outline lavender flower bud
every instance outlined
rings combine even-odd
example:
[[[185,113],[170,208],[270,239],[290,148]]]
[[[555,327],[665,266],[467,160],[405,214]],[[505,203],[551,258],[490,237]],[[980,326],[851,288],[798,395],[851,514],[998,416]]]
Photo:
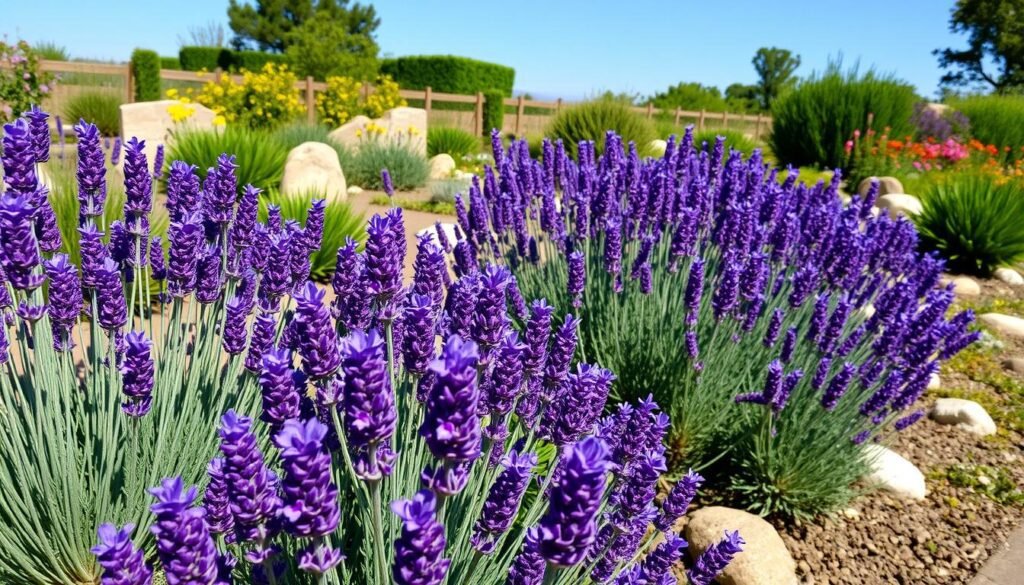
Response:
[[[838,403],[839,399],[844,395],[850,382],[856,374],[857,369],[855,365],[847,362],[839,372],[833,377],[825,391],[822,398],[822,406],[830,411],[834,409]]]
[[[725,538],[717,543],[711,545],[697,557],[693,567],[688,571],[687,575],[692,585],[710,585],[714,580],[726,567],[737,554],[742,551],[742,547],[745,543],[738,533],[725,531]]]
[[[432,454],[447,465],[472,462],[481,455],[482,439],[478,411],[479,393],[476,368],[479,355],[476,344],[453,335],[446,341],[440,357],[430,364],[430,370],[434,375],[434,383],[427,396],[423,422],[419,431]],[[465,485],[463,480],[449,487],[456,493]]]
[[[234,525],[234,519],[231,513],[228,495],[228,486],[224,470],[224,459],[219,457],[211,460],[206,468],[209,481],[203,497],[203,503],[210,532],[217,534],[227,534],[233,537]]]
[[[662,505],[662,513],[655,522],[655,527],[662,532],[669,532],[678,519],[685,515],[689,506],[695,497],[699,489],[704,482],[704,478],[690,469],[672,488]]]
[[[544,374],[544,385],[548,392],[553,392],[557,390],[568,374],[569,365],[575,352],[578,339],[576,333],[581,320],[567,313],[562,325],[555,334],[545,363]]]
[[[325,292],[310,282],[294,296],[297,305],[296,316],[299,338],[299,352],[303,361],[303,370],[310,378],[317,380],[332,376],[341,364],[341,356],[338,349],[337,336],[331,323],[328,309],[323,304]]]
[[[563,447],[556,475],[551,487],[547,512],[539,521],[539,551],[542,557],[550,563],[562,567],[572,566],[580,562],[596,538],[596,517],[600,507],[605,488],[609,452],[603,442],[593,437],[588,437],[577,443]]]
[[[127,309],[123,286],[117,266],[112,260],[106,258],[96,275],[97,280],[96,287],[96,299],[99,306],[98,322],[102,328],[108,331],[118,330],[127,323]]]
[[[303,422],[293,419],[285,421],[281,430],[272,438],[280,450],[284,475],[281,481],[281,488],[283,503],[280,512],[284,520],[285,530],[291,535],[301,537],[321,537],[331,534],[336,528],[340,519],[337,488],[331,480],[331,456],[324,442],[328,428],[315,419],[310,419]]]
[[[475,526],[471,541],[474,548],[484,554],[490,554],[494,552],[498,540],[511,526],[518,512],[521,501],[532,477],[532,470],[537,464],[537,456],[532,453],[521,454],[513,452],[502,458],[501,464],[504,469],[498,476],[491,488]]]
[[[195,583],[212,583],[217,574],[217,551],[204,517],[204,510],[193,506],[198,491],[194,486],[185,491],[181,477],[163,479],[159,487],[148,490],[157,500],[150,508],[156,517],[151,530],[156,539],[156,549],[169,585],[183,585]]]
[[[505,585],[540,585],[543,579],[546,565],[546,560],[540,555],[539,528],[532,528],[528,530],[522,550],[514,559],[509,571],[508,579]]]
[[[439,585],[443,582],[450,564],[450,560],[442,558],[446,544],[444,527],[436,518],[436,498],[430,491],[422,490],[411,499],[394,501],[391,505],[391,509],[402,521],[402,530],[399,539],[395,541],[395,560],[392,570],[392,578],[396,585]]]
[[[252,431],[252,419],[239,415],[233,410],[228,410],[221,419],[220,436],[220,449],[224,457],[224,472],[227,483],[230,507],[239,541],[263,543],[270,534],[267,524],[276,516],[280,502],[275,492],[275,483],[258,447],[256,435]],[[269,551],[264,549],[248,552],[247,557],[253,562],[254,555],[268,555]]]
[[[344,373],[345,388],[342,405],[345,415],[345,431],[350,445],[357,449],[368,449],[391,437],[394,433],[397,414],[386,362],[384,341],[375,329],[365,333],[356,329],[343,341],[342,356],[342,369]],[[365,479],[379,479],[380,470],[370,469]]]
[[[152,570],[145,562],[144,552],[134,546],[131,540],[131,534],[134,529],[134,524],[127,524],[120,530],[114,524],[105,523],[100,525],[98,531],[99,543],[90,550],[97,557],[97,561],[104,571],[100,581],[100,585],[150,585],[152,581]],[[47,129],[47,152],[49,146]]]
[[[149,412],[151,405],[151,394],[154,384],[154,361],[151,355],[152,342],[146,338],[143,332],[137,331],[131,331],[125,337],[127,346],[121,368],[123,387],[123,391],[128,401],[122,404],[122,410],[130,416],[141,417]]]
[[[576,251],[568,255],[568,294],[572,301],[572,305],[578,308],[582,302],[582,294],[585,287],[585,260],[582,252]]]
[[[306,383],[305,377],[291,368],[291,353],[284,349],[270,349],[263,354],[259,382],[261,390],[263,410],[260,419],[268,424],[274,433],[282,427],[287,420],[296,419],[300,416],[300,402]]]

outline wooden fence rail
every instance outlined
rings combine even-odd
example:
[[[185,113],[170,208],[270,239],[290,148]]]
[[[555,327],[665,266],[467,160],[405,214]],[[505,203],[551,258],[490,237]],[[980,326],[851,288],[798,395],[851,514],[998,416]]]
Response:
[[[770,116],[720,112],[694,111],[656,108],[651,104],[631,108],[648,119],[658,116],[670,118],[677,127],[684,121],[692,122],[698,131],[703,131],[713,124],[717,128],[728,129],[730,122],[753,123],[752,135],[755,140],[762,138],[771,128],[772,120]],[[469,126],[477,136],[483,133],[484,94],[467,95],[436,92],[428,87],[422,90],[399,89],[399,97],[422,103],[429,119],[432,113],[450,110],[437,104],[469,104],[473,106],[470,121],[456,118],[459,126]],[[502,130],[521,136],[529,132],[528,127],[543,127],[547,120],[572,102],[566,102],[559,98],[554,101],[533,100],[519,97],[503,99],[506,109],[513,108],[514,116],[505,116],[505,126]],[[124,97],[126,102],[134,102],[134,80],[130,65],[41,60],[40,65],[42,70],[58,74],[69,73],[124,76]],[[303,95],[307,118],[310,123],[316,123],[316,93],[326,91],[327,83],[307,77],[296,81],[295,88]],[[219,69],[212,72],[193,72],[161,69],[160,76],[163,81],[198,83],[219,79],[223,72]],[[361,92],[364,99],[376,91],[373,85],[364,82]],[[241,84],[242,76],[235,74],[230,76],[233,82]]]

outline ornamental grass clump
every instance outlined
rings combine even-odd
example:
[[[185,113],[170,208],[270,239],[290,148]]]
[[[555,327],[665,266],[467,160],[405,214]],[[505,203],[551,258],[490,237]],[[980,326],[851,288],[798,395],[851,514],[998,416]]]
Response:
[[[43,162],[41,124],[20,120],[3,128],[4,191],[0,196],[0,399],[0,452],[7,463],[0,474],[1,582],[124,585],[265,583],[412,584],[471,583],[525,585],[593,583],[675,583],[672,570],[686,546],[675,531],[701,480],[690,473],[659,506],[654,498],[665,463],[668,418],[651,399],[604,410],[616,378],[606,368],[576,360],[580,320],[556,315],[543,299],[527,304],[507,267],[470,262],[469,241],[451,242],[440,229],[417,240],[412,283],[402,280],[406,244],[403,214],[397,207],[369,220],[363,249],[352,239],[338,250],[330,292],[310,282],[310,256],[323,245],[325,202],[314,200],[302,225],[269,207],[265,222],[258,219],[259,189],[238,183],[234,156],[223,154],[203,182],[192,165],[174,159],[168,167],[166,206],[170,224],[166,241],[148,238],[154,184],[143,141],[128,140],[125,153],[122,241],[105,243],[106,169],[88,141],[78,161],[82,267],[65,256],[37,170]],[[740,536],[727,532],[720,544],[699,555],[688,574],[694,583],[708,583],[741,548]],[[140,286],[140,274],[161,283],[157,295]],[[449,253],[459,259],[453,278],[448,268]],[[96,131],[83,122],[76,130],[85,137]]]
[[[953,291],[937,287],[943,261],[916,252],[918,237],[912,223],[870,213],[878,187],[844,205],[838,195],[839,172],[830,184],[804,185],[793,172],[781,183],[756,150],[746,161],[737,150],[726,155],[722,139],[702,149],[693,144],[691,128],[679,141],[672,138],[662,159],[640,159],[636,146],[609,132],[602,157],[591,142],[580,142],[578,161],[568,156],[564,144],[545,142],[541,160],[530,159],[525,141],[507,148],[493,135],[495,167],[455,202],[459,223],[466,236],[455,253],[466,267],[479,260],[509,265],[524,296],[549,299],[556,314],[578,321],[580,354],[616,373],[611,400],[632,402],[651,393],[674,421],[669,436],[672,461],[705,467],[750,508],[762,513],[811,514],[835,508],[851,498],[853,484],[865,470],[863,443],[884,438],[920,417],[915,404],[940,363],[976,339],[967,329],[974,316],[968,311],[946,319]]]

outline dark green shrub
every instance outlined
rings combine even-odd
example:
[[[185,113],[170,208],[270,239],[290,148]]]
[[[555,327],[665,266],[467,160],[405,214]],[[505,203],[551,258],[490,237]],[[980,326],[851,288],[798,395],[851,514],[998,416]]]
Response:
[[[154,51],[142,49],[137,49],[132,53],[131,66],[135,90],[134,95],[136,101],[152,101],[159,100],[161,96],[160,61],[159,55]]]
[[[872,71],[860,76],[856,68],[844,73],[838,64],[833,64],[821,75],[816,74],[803,81],[793,90],[782,95],[773,105],[773,121],[770,145],[780,162],[794,166],[815,165],[836,168],[845,161],[844,144],[857,129],[865,130],[869,114],[873,114],[873,127],[879,131],[888,126],[890,136],[904,136],[914,132],[910,120],[917,99],[912,86],[890,75],[880,75]]]
[[[950,271],[976,274],[986,276],[999,266],[1012,264],[1024,257],[1024,188],[1019,181],[1001,179],[990,175],[959,174],[933,185],[923,195],[923,212],[913,219],[918,227],[921,245],[926,249],[938,251],[947,261]]]
[[[361,145],[353,157],[351,173],[345,168],[345,174],[349,184],[357,185],[366,189],[381,190],[383,187],[380,174],[382,169],[387,169],[391,176],[395,190],[411,190],[425,185],[429,176],[429,164],[426,158],[411,149],[403,142],[391,140],[370,140]]]
[[[321,282],[329,281],[335,270],[338,247],[344,246],[347,236],[361,242],[365,239],[365,233],[363,217],[353,211],[347,203],[340,201],[329,201],[326,210],[322,246],[311,255],[311,279]],[[267,222],[267,206],[270,204],[279,205],[283,219],[295,219],[304,225],[315,193],[293,194],[285,195],[274,189],[270,189],[259,200],[258,221]]]
[[[162,56],[160,59],[161,65],[161,69],[168,70],[182,70],[182,68],[178,57],[173,57]]]
[[[121,96],[99,91],[89,91],[72,96],[65,105],[63,115],[65,120],[77,122],[81,118],[96,125],[100,133],[104,136],[120,136],[120,110]]]
[[[222,130],[192,130],[176,133],[170,142],[166,161],[182,160],[197,166],[200,177],[204,178],[208,169],[216,165],[217,159],[221,153],[234,153],[239,167],[237,171],[239,187],[250,184],[265,190],[277,187],[281,179],[288,149],[267,133],[238,126],[229,126]]]
[[[471,133],[457,128],[439,127],[429,127],[427,138],[427,150],[429,158],[444,153],[451,155],[457,161],[464,156],[478,152],[480,147],[480,139]]]
[[[954,102],[953,107],[966,116],[970,122],[970,132],[973,137],[986,144],[993,144],[1001,148],[1005,156],[1010,160],[1016,160],[1024,156],[1024,96],[991,96],[977,96]]]
[[[212,71],[219,67],[226,70],[230,68],[232,61],[232,52],[228,49],[216,47],[185,46],[179,50],[179,60],[181,68],[186,71],[196,71],[205,70]]]
[[[546,135],[553,140],[561,139],[564,143],[567,151],[576,157],[578,142],[585,140],[595,141],[598,153],[603,153],[604,143],[607,131],[612,130],[618,133],[622,138],[624,145],[631,141],[635,142],[641,152],[647,151],[650,142],[657,137],[653,124],[634,111],[622,100],[599,99],[574,105],[563,109],[550,121]]]
[[[483,135],[490,135],[491,129],[497,129],[500,133],[503,127],[504,109],[504,94],[499,90],[495,89],[491,89],[484,92],[483,119]]]
[[[255,72],[261,70],[265,64],[269,63],[280,64],[288,64],[288,59],[286,55],[257,51],[235,51],[231,53],[231,61],[228,69],[235,71],[245,70]]]
[[[694,143],[699,149],[704,141],[708,143],[709,147],[715,144],[717,137],[721,136],[725,138],[725,146],[727,151],[734,149],[744,153],[744,155],[748,155],[758,146],[753,140],[741,132],[734,130],[720,129],[722,130],[707,130],[700,132],[695,132],[694,137]]]
[[[513,68],[463,57],[449,56],[408,56],[382,61],[381,72],[390,76],[402,87],[408,89],[423,89],[429,85],[434,91],[461,94],[473,94],[494,89],[501,91],[506,96],[511,96],[513,88],[515,72]]]

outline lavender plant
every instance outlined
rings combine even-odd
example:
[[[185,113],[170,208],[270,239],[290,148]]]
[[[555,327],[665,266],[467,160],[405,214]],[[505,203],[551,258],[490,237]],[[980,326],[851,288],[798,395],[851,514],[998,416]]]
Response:
[[[303,226],[269,210],[266,222],[257,221],[257,188],[237,185],[233,158],[224,154],[203,182],[186,162],[170,162],[167,179],[168,249],[148,238],[154,183],[143,143],[132,139],[125,144],[125,194],[121,233],[107,244],[101,235],[106,189],[102,157],[79,156],[82,267],[74,266],[61,251],[46,211],[49,195],[37,180],[41,139],[24,120],[4,127],[4,191],[0,198],[0,368],[0,449],[7,463],[0,472],[1,579],[5,582],[142,585],[163,577],[168,584],[297,583],[442,584],[675,583],[672,567],[685,546],[675,529],[700,480],[691,475],[660,508],[655,502],[656,485],[663,470],[668,418],[651,399],[602,414],[615,377],[597,364],[576,363],[579,321],[571,316],[554,319],[543,299],[528,306],[507,268],[463,263],[453,280],[446,262],[454,250],[441,232],[417,241],[414,279],[407,287],[401,277],[407,242],[400,208],[370,219],[364,251],[352,240],[338,250],[331,297],[309,280],[310,256],[321,246],[324,203],[314,202]],[[696,583],[708,582],[740,548],[740,537],[731,534],[699,556],[689,573]],[[143,275],[163,283],[155,296],[140,284]],[[662,534],[669,544],[652,547]]]
[[[942,261],[916,252],[917,236],[913,224],[871,212],[877,189],[844,205],[838,194],[839,172],[830,184],[803,185],[793,169],[781,183],[756,150],[746,161],[737,150],[727,154],[721,137],[715,145],[694,146],[690,128],[680,141],[673,138],[661,159],[640,159],[636,146],[609,132],[602,157],[589,142],[580,143],[578,161],[568,157],[562,143],[545,143],[541,160],[531,159],[525,142],[515,142],[507,149],[494,139],[495,169],[489,168],[455,204],[465,238],[456,248],[465,272],[478,262],[500,262],[510,267],[525,297],[545,297],[579,318],[581,356],[610,368],[619,377],[612,398],[629,402],[650,394],[667,409],[673,421],[670,444],[676,470],[680,461],[703,467],[717,461],[734,493],[761,513],[811,514],[837,507],[851,497],[851,486],[864,470],[863,443],[881,439],[919,418],[914,406],[938,365],[977,338],[967,328],[974,316],[968,311],[946,319],[953,292],[937,287]]]

